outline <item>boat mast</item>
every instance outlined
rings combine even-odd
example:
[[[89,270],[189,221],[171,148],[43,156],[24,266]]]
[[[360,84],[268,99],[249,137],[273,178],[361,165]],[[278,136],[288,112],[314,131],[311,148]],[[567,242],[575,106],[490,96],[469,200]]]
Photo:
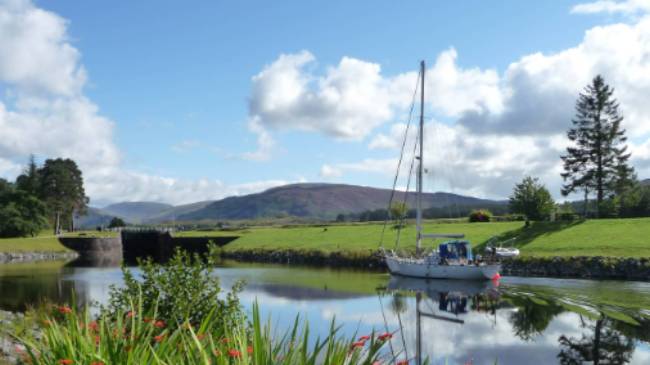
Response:
[[[417,199],[416,203],[417,207],[416,214],[416,227],[417,232],[416,251],[419,255],[421,249],[422,229],[422,202],[423,168],[423,146],[424,112],[424,90],[425,68],[425,61],[422,59],[420,66],[421,83],[420,88],[421,93],[420,98],[420,112],[419,135],[419,156],[415,158],[419,159],[417,175]]]

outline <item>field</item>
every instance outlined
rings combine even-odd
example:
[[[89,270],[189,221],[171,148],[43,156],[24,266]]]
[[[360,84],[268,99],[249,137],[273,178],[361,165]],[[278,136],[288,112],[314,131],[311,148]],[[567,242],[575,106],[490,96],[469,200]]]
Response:
[[[475,251],[480,252],[491,237],[498,236],[500,241],[515,238],[514,245],[520,249],[522,256],[604,256],[627,257],[650,257],[650,218],[638,218],[636,219],[609,219],[568,222],[537,222],[526,228],[523,222],[474,223],[446,221],[427,221],[424,226],[425,233],[464,233],[466,237],[475,247]],[[254,227],[238,230],[210,231],[191,231],[174,233],[179,237],[203,237],[238,236],[240,237],[223,248],[227,250],[278,250],[289,249],[326,252],[343,251],[358,254],[369,254],[380,247],[383,225],[378,223],[365,223],[361,224],[335,224],[319,226],[272,226]],[[62,251],[66,250],[48,230],[36,237],[22,238],[0,238],[0,252],[33,251]],[[401,232],[399,248],[408,249],[414,248],[415,236],[415,225],[411,223]],[[388,224],[384,233],[383,246],[389,249],[395,248],[397,230]],[[71,235],[102,236],[115,236],[114,232],[77,232]],[[430,248],[434,243],[428,239],[423,245]]]
[[[628,257],[650,257],[650,218],[638,219],[614,219],[592,220],[581,222],[542,222],[534,223],[529,227],[524,227],[524,222],[468,223],[449,223],[429,222],[425,224],[424,229],[426,233],[462,233],[476,246],[476,250],[481,251],[487,240],[494,236],[499,236],[500,241],[516,237],[514,245],[520,249],[523,256],[605,256]],[[382,229],[382,224],[366,224],[364,225],[333,225],[325,227],[270,227],[256,228],[228,233],[240,235],[240,238],[227,245],[226,250],[264,249],[269,250],[295,249],[302,250],[368,252],[375,250],[379,247]],[[409,225],[401,234],[399,248],[413,248],[415,239],[414,225]],[[386,228],[384,242],[384,248],[395,248],[396,231],[391,227]],[[424,246],[432,246],[430,239]]]
[[[34,237],[8,238],[0,238],[0,252],[64,252],[69,250],[60,244],[56,236],[49,230],[47,230]],[[83,236],[92,237],[113,237],[118,233],[110,232],[84,231],[80,231],[78,232],[64,234],[67,237]]]

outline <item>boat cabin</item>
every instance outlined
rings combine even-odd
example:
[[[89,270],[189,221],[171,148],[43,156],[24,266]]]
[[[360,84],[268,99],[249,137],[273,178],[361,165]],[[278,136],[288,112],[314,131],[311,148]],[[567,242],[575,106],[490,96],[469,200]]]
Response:
[[[453,241],[448,241],[440,244],[438,248],[438,254],[440,259],[445,260],[456,260],[469,261],[473,260],[471,245],[469,241],[461,240],[455,240]]]

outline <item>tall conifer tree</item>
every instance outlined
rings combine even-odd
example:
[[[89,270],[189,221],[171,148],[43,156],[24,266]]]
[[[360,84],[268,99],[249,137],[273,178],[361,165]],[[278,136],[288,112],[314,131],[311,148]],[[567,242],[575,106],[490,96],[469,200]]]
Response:
[[[619,111],[619,104],[613,96],[614,89],[605,83],[603,78],[598,74],[580,95],[576,103],[576,117],[572,120],[573,126],[566,134],[573,145],[567,148],[567,154],[561,157],[564,163],[564,172],[562,176],[565,182],[561,192],[564,196],[577,191],[583,191],[585,195],[585,209],[588,202],[589,193],[593,191],[596,195],[597,207],[597,214],[599,217],[603,200],[616,194],[630,177],[634,176],[633,170],[627,163],[630,155],[627,151],[625,131],[620,125],[624,118]]]

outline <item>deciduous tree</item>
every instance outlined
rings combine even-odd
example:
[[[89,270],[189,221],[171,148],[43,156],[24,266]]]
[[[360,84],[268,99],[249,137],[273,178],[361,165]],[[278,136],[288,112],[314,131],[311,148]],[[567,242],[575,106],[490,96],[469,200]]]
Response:
[[[512,196],[509,199],[510,208],[512,212],[525,215],[528,220],[542,220],[548,218],[554,208],[554,202],[549,192],[543,184],[539,183],[537,178],[527,177],[520,183],[515,185]]]

